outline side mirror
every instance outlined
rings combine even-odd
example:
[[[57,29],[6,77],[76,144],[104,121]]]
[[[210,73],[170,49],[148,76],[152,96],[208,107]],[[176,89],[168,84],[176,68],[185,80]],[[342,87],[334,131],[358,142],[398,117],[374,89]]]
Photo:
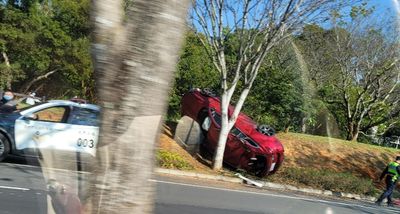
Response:
[[[37,120],[38,118],[38,116],[34,114],[30,114],[23,117],[27,120]]]

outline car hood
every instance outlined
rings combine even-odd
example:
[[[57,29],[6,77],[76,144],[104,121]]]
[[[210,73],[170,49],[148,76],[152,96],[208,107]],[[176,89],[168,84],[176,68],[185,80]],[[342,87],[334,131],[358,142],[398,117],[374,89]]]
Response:
[[[249,137],[259,144],[260,147],[266,152],[278,153],[282,153],[284,152],[284,148],[281,142],[277,139],[275,135],[269,136],[263,134],[257,131],[257,124],[246,115],[244,114],[240,114],[237,121],[235,125],[237,127],[241,130]]]
[[[0,124],[6,124],[10,123],[14,124],[15,120],[19,118],[20,116],[21,118],[21,114],[15,112],[13,113],[1,113],[0,111]]]

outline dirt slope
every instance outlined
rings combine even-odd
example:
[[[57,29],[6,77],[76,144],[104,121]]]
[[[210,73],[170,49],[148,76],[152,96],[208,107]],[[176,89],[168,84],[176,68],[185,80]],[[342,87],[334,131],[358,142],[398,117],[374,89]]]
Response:
[[[330,138],[292,133],[281,133],[277,136],[283,143],[285,150],[285,158],[284,166],[293,167],[309,167],[319,169],[328,169],[340,172],[350,172],[357,175],[374,179],[378,178],[381,172],[385,167],[388,162],[392,161],[399,152],[394,149],[385,148],[376,146]]]

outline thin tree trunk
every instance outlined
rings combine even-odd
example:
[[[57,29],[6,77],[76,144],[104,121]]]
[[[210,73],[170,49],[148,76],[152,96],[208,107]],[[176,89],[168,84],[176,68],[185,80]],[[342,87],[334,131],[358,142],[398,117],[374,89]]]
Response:
[[[357,130],[355,130],[352,135],[352,137],[351,141],[357,141],[359,133],[359,131]]]
[[[308,119],[305,117],[303,117],[301,121],[301,133],[306,133],[307,129],[306,120]]]
[[[352,140],[353,136],[352,137],[353,131],[354,129],[353,130],[354,126],[353,128],[353,124],[352,122],[348,122],[347,129],[348,127],[347,134],[347,138],[345,139],[350,140]]]
[[[8,56],[7,55],[3,50],[2,55],[7,68],[6,81],[7,79],[6,84],[6,88],[9,90],[11,90],[12,82],[12,78],[11,67]]]
[[[213,169],[215,170],[219,170],[221,169],[223,165],[223,161],[224,153],[229,132],[229,128],[228,127],[229,121],[228,108],[229,104],[228,99],[228,92],[224,91],[221,96],[221,101],[220,105],[221,111],[221,126],[217,147],[216,147],[213,159]]]
[[[167,97],[185,27],[184,23],[186,16],[188,1],[174,0],[160,1],[135,0],[124,18],[121,1],[95,0],[94,5],[94,15],[93,19],[95,23],[94,46],[95,69],[98,83],[99,100],[102,108],[102,122],[97,150],[98,165],[95,170],[92,182],[91,203],[87,203],[86,210],[91,209],[91,213],[152,213],[153,207],[154,184],[148,180],[152,178],[155,146],[162,121],[162,116],[165,111]]]
[[[290,129],[289,126],[286,126],[284,130],[285,133],[288,133]]]
[[[55,69],[51,71],[50,71],[45,74],[39,76],[33,79],[33,80],[26,84],[26,85],[23,90],[23,93],[27,93],[34,83],[35,83],[41,80],[46,79],[51,75],[61,70],[59,69]]]
[[[361,121],[362,120],[358,121],[358,123],[354,125],[353,131],[352,133],[352,137],[351,141],[357,141],[358,139],[359,134],[360,130],[360,125]]]

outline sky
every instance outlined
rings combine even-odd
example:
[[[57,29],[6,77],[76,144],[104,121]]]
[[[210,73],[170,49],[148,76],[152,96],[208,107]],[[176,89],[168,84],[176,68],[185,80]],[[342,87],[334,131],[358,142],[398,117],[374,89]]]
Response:
[[[396,19],[397,25],[400,29],[400,0],[365,0],[368,4],[367,8],[368,7],[370,7],[374,6],[375,10],[372,16],[371,17],[376,20],[378,25],[382,24],[383,26],[389,19],[393,18]],[[228,22],[231,27],[232,27],[232,23],[234,22],[232,14],[229,14],[223,17],[225,26]],[[319,25],[325,28],[330,28],[331,24],[329,21],[323,23],[319,23]],[[203,32],[199,24],[195,22],[194,25],[199,31]],[[348,7],[344,13],[349,14],[349,8]],[[239,5],[234,9],[239,10],[240,10],[240,5]],[[379,22],[380,18],[383,22]],[[353,0],[348,0],[351,1]]]
[[[387,13],[389,11],[391,13],[395,13],[396,11],[394,2],[397,1],[400,5],[400,0],[370,0],[369,4],[372,5],[376,6],[376,9],[378,13],[383,14]]]

